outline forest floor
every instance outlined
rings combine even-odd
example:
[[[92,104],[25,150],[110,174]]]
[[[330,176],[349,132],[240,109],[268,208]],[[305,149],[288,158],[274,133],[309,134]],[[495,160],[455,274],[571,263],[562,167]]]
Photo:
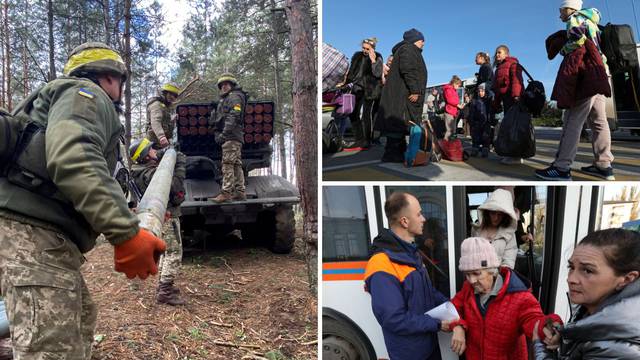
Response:
[[[213,250],[185,252],[181,274],[176,282],[187,302],[185,306],[174,307],[155,303],[156,276],[143,281],[130,281],[122,274],[113,271],[113,248],[107,244],[100,245],[87,254],[87,261],[82,270],[99,312],[92,359],[259,359],[280,360],[317,358],[317,300],[308,290],[306,266],[298,246],[290,255],[276,255],[263,248],[247,245],[231,234]]]

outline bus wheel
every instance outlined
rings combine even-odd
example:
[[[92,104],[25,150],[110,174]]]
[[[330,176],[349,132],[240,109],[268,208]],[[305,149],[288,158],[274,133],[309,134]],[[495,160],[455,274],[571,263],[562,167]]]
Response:
[[[331,317],[323,316],[323,322],[322,359],[329,360],[363,360],[375,358],[375,354],[370,354],[364,338],[347,324]]]

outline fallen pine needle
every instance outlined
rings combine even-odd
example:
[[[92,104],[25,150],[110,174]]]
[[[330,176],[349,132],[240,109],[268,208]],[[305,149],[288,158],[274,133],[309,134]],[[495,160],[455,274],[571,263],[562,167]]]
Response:
[[[312,341],[306,342],[301,343],[301,345],[310,345],[317,344],[318,340],[317,339]]]
[[[138,304],[146,310],[148,310],[148,308],[142,303],[140,299],[138,300]]]

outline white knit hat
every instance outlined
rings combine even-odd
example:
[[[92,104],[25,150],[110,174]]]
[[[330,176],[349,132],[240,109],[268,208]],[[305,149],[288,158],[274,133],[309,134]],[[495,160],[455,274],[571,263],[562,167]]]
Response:
[[[562,0],[560,7],[561,8],[571,8],[576,10],[580,10],[582,9],[583,1],[581,0]]]
[[[491,268],[496,268],[500,266],[500,262],[493,246],[487,239],[478,237],[472,237],[464,240],[461,245],[461,257],[459,261],[459,271],[470,271]]]

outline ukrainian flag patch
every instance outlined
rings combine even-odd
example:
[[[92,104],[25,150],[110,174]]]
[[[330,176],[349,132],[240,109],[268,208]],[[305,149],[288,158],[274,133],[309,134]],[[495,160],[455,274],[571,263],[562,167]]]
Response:
[[[234,104],[233,110],[236,111],[241,111],[241,106],[240,104],[236,104],[235,106]]]
[[[81,88],[78,92],[78,94],[87,98],[92,99],[93,99],[95,95],[92,92],[85,88]]]

